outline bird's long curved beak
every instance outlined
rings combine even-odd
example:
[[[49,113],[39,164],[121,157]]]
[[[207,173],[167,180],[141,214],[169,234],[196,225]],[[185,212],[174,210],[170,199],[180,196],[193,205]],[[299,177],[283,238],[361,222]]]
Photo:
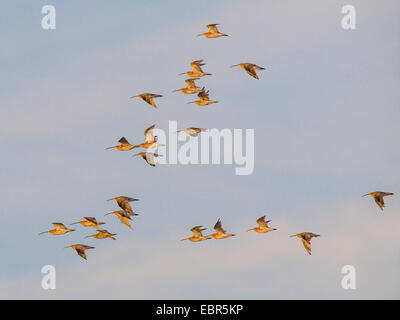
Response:
[[[113,146],[111,147],[104,148],[106,149],[104,150],[112,149],[115,147]]]
[[[139,96],[137,95],[133,96],[129,97],[131,98],[134,98]]]
[[[248,232],[253,230],[254,229],[250,229],[248,230],[246,231]]]
[[[197,35],[195,36],[197,37],[202,36],[204,34],[199,34]]]
[[[92,237],[90,236],[86,236],[85,238]]]
[[[181,89],[175,89],[177,90],[173,90],[172,92],[176,92],[180,90]]]
[[[131,157],[139,156],[139,154],[135,154]]]
[[[49,232],[47,231],[39,233],[39,235],[41,235]]]
[[[292,236],[288,236],[291,237],[296,237],[298,235],[290,235]]]
[[[66,246],[68,247],[63,247],[66,248],[70,248],[70,246]]]
[[[370,195],[369,193],[367,194],[366,194],[360,197],[364,197]]]
[[[184,241],[189,239],[187,238],[183,239],[179,241]]]
[[[115,200],[115,198],[110,198],[112,199],[108,199],[107,201]]]
[[[237,65],[239,64],[230,66],[231,68],[234,67],[239,66]]]

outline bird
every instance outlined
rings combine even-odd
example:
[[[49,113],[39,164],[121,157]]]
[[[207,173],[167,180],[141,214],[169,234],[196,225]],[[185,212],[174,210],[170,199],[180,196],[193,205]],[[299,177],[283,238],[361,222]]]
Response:
[[[131,157],[140,156],[150,165],[154,167],[155,167],[155,158],[163,156],[155,153],[144,152],[140,152],[140,153],[134,155]]]
[[[157,107],[155,103],[154,102],[153,98],[163,97],[162,95],[150,93],[141,93],[143,94],[136,95],[129,98],[133,98],[137,97],[140,98],[152,106],[157,109]]]
[[[209,98],[209,90],[205,91],[205,87],[204,87],[200,90],[202,91],[198,93],[199,100],[193,101],[188,103],[194,103],[198,105],[199,106],[203,106],[215,103],[218,103],[218,101],[211,101]]]
[[[197,61],[192,61],[190,64],[192,68],[192,71],[185,72],[178,75],[184,75],[184,74],[192,78],[198,78],[209,75],[213,75],[209,73],[205,73],[202,69],[201,66],[205,65],[205,63],[201,63],[204,61],[202,60],[195,60]]]
[[[304,246],[309,255],[311,255],[311,239],[314,237],[319,237],[320,235],[309,232],[303,232],[298,234],[290,236],[291,237],[297,237],[301,239]]]
[[[115,234],[110,233],[106,230],[97,230],[97,234],[90,235],[85,237],[85,238],[92,237],[98,239],[102,239],[109,238],[115,240],[117,239],[113,237],[118,234],[115,233]]]
[[[202,36],[206,37],[207,38],[215,38],[223,36],[229,36],[226,34],[220,33],[217,27],[218,24],[209,24],[205,27],[207,27],[209,31],[208,32],[197,35],[197,37]]]
[[[118,145],[106,148],[106,150],[108,149],[112,149],[114,148],[120,151],[128,151],[134,148],[135,148],[135,146],[130,144],[125,137],[123,137],[117,141],[121,144],[119,145]]]
[[[232,67],[239,66],[243,68],[247,73],[256,79],[260,79],[259,78],[255,70],[265,70],[265,68],[261,67],[251,63],[240,63],[238,64],[230,66]]]
[[[138,201],[139,201],[139,199],[123,196],[120,196],[106,200],[108,201],[115,200],[120,208],[126,211],[131,214],[133,214],[133,211],[131,207],[129,202]]]
[[[149,149],[161,147],[162,146],[166,146],[163,144],[159,144],[157,141],[157,136],[154,136],[153,133],[154,127],[155,129],[155,124],[151,126],[144,131],[145,139],[146,140],[144,143],[137,145],[134,146],[134,148],[138,148],[139,147]]]
[[[265,215],[256,220],[258,227],[253,228],[246,231],[252,231],[252,230],[258,233],[265,233],[276,230],[278,229],[274,228],[270,228],[267,224],[273,220],[264,221],[266,216]]]
[[[197,76],[197,78],[193,78],[187,79],[185,81],[188,87],[179,89],[172,91],[175,92],[180,91],[185,94],[192,94],[197,93],[201,91],[201,89],[197,89],[199,88],[196,86],[194,81],[199,79]]]
[[[84,259],[87,260],[85,250],[90,249],[95,249],[95,247],[93,247],[85,245],[79,244],[74,244],[76,245],[71,245],[64,248],[71,248],[75,250],[79,256],[80,256]]]
[[[139,214],[133,214],[128,212],[124,210],[118,210],[120,211],[116,211],[108,213],[105,215],[113,214],[117,216],[122,224],[123,224],[132,230],[133,230],[131,225],[130,224],[129,220],[133,221],[132,220],[131,215],[133,215],[137,216]]]
[[[203,236],[202,231],[206,230],[208,228],[201,228],[204,226],[196,226],[191,229],[191,232],[193,232],[193,236],[185,239],[183,239],[180,241],[188,240],[192,242],[198,242],[203,240],[212,239],[210,236]]]
[[[216,233],[210,235],[210,237],[214,238],[215,239],[222,239],[230,237],[235,236],[234,234],[229,234],[225,232],[227,231],[222,228],[222,224],[219,218],[217,222],[214,226],[214,230],[215,228]]]
[[[176,131],[179,133],[180,132],[184,132],[189,135],[194,137],[198,136],[198,134],[202,132],[207,131],[207,129],[201,128],[192,127],[188,128]]]
[[[85,220],[73,223],[70,225],[79,224],[80,224],[85,227],[93,227],[97,229],[98,229],[99,226],[105,224],[104,222],[97,222],[96,218],[92,217],[84,217]]]
[[[39,233],[39,235],[48,233],[54,235],[61,235],[66,234],[66,233],[75,231],[75,229],[70,229],[66,228],[64,224],[62,223],[52,223],[54,227],[54,229],[47,231]]]
[[[394,193],[378,191],[376,191],[363,195],[362,197],[368,196],[369,195],[373,197],[375,201],[379,208],[383,211],[384,207],[385,207],[384,198],[386,196],[394,195]]]

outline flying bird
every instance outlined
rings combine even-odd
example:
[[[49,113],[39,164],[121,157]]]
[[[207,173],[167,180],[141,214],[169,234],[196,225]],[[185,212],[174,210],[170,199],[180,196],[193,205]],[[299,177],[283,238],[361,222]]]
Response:
[[[205,91],[205,87],[204,87],[200,90],[202,91],[198,93],[199,100],[193,101],[188,103],[194,103],[198,105],[199,106],[203,106],[215,103],[218,103],[218,101],[211,101],[209,98],[209,90]]]
[[[80,224],[85,227],[93,227],[97,229],[98,229],[99,226],[104,224],[104,222],[97,222],[96,218],[92,217],[84,217],[85,220],[73,223],[70,225],[79,224]]]
[[[163,144],[159,144],[157,141],[157,136],[155,136],[153,135],[153,131],[155,127],[155,125],[152,125],[144,131],[145,138],[145,142],[141,144],[133,146],[136,148],[140,147],[148,149],[157,148],[162,146],[166,146]]]
[[[209,236],[215,239],[222,239],[230,237],[235,236],[234,234],[230,234],[226,232],[227,231],[222,228],[222,224],[220,220],[219,218],[217,222],[214,227],[214,228],[216,232],[214,233]]]
[[[85,250],[92,249],[96,248],[94,247],[93,247],[85,245],[79,244],[74,244],[76,245],[71,245],[64,248],[71,248],[75,250],[79,256],[80,256],[84,259],[87,260]]]
[[[115,200],[120,208],[126,211],[131,214],[133,214],[133,211],[131,207],[129,202],[138,201],[139,201],[139,199],[123,196],[120,196],[106,200],[108,201]],[[135,213],[134,215],[136,215]]]
[[[216,26],[220,24],[209,24],[205,27],[207,27],[209,31],[208,32],[197,35],[197,37],[202,36],[206,37],[207,38],[215,38],[223,36],[229,36],[226,34],[222,33],[221,34]]]
[[[131,157],[139,156],[143,158],[148,164],[154,167],[155,167],[155,158],[163,156],[155,153],[144,152],[140,152],[140,153],[134,155]]]
[[[209,73],[205,73],[202,69],[201,66],[205,65],[205,63],[201,63],[204,61],[202,60],[197,60],[190,63],[190,64],[192,68],[192,71],[185,72],[178,75],[184,75],[184,74],[192,78],[198,78],[209,75],[213,75]]]
[[[265,217],[267,216],[263,216],[256,220],[258,227],[253,228],[246,231],[254,231],[258,233],[266,233],[271,231],[278,230],[275,228],[270,228],[268,225],[268,223],[272,221],[272,220],[265,221]]]
[[[115,234],[110,233],[106,230],[97,230],[97,233],[92,235],[87,236],[84,238],[92,237],[98,239],[102,239],[109,238],[113,240],[115,240],[117,239],[113,237],[118,234],[115,233]]]
[[[125,137],[123,137],[117,141],[121,144],[119,145],[118,145],[106,148],[106,150],[108,149],[112,149],[114,148],[120,151],[128,151],[134,148],[135,148],[135,146],[130,144]]]
[[[206,230],[208,228],[202,228],[202,226],[196,226],[191,229],[191,232],[193,232],[193,236],[185,239],[183,239],[180,241],[188,240],[192,242],[198,242],[204,240],[211,239],[211,237],[207,236],[203,236],[202,231]]]
[[[289,236],[292,237],[297,237],[301,239],[304,246],[309,255],[311,255],[311,239],[314,237],[319,237],[320,235],[308,232],[304,232],[295,235]]]
[[[54,229],[48,231],[42,232],[39,235],[48,233],[54,235],[61,235],[66,234],[66,233],[75,231],[75,229],[69,229],[62,223],[52,223],[54,227]]]
[[[133,230],[131,225],[130,224],[130,220],[132,221],[131,215],[133,215],[137,216],[139,214],[136,214],[130,213],[124,210],[118,210],[120,211],[116,211],[108,213],[105,215],[113,214],[117,216],[122,224],[123,224],[132,230]]]
[[[198,136],[198,134],[202,132],[207,131],[207,129],[192,127],[188,128],[182,130],[180,130],[176,131],[179,133],[180,132],[184,132],[189,135],[194,137]]]
[[[248,74],[257,79],[259,79],[259,78],[255,70],[265,70],[265,68],[261,67],[251,63],[241,63],[239,64],[230,66],[232,67],[239,66],[243,68]]]
[[[378,191],[374,192],[373,192],[363,195],[362,197],[368,196],[368,195],[373,197],[376,203],[382,211],[384,211],[383,210],[385,206],[384,197],[387,196],[394,195],[394,193]]]
[[[180,91],[185,94],[192,94],[197,93],[201,91],[201,89],[200,89],[196,86],[194,81],[199,79],[198,77],[196,78],[186,79],[185,81],[188,87],[179,89],[172,91],[175,92]]]
[[[155,103],[154,102],[153,98],[163,97],[162,95],[149,93],[144,93],[137,95],[136,95],[129,98],[133,98],[137,97],[140,98],[152,106],[157,109],[157,107]]]

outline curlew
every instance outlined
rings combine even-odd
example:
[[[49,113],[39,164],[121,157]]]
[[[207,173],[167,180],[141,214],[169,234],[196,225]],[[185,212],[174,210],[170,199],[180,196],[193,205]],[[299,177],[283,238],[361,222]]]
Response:
[[[140,153],[134,155],[131,157],[139,156],[143,158],[148,164],[154,167],[155,167],[155,158],[163,156],[155,153],[144,152],[140,152]]]
[[[207,129],[192,127],[181,130],[176,131],[179,132],[183,132],[189,135],[194,137],[198,136],[199,133],[207,131]]]
[[[172,91],[175,92],[180,91],[185,94],[192,94],[197,93],[201,91],[201,89],[197,89],[199,88],[196,86],[194,81],[199,79],[198,77],[196,78],[186,79],[185,81],[188,87],[179,89]]]
[[[117,216],[122,224],[123,224],[132,230],[133,230],[129,220],[131,220],[132,222],[131,215],[137,216],[139,214],[131,213],[130,213],[124,210],[118,210],[120,211],[116,211],[108,213],[105,215],[113,214]]]
[[[214,233],[209,236],[215,239],[222,239],[230,237],[235,236],[234,234],[230,234],[226,232],[227,231],[222,228],[222,224],[220,220],[219,218],[217,222],[214,227],[214,228],[216,232]]]
[[[221,34],[216,26],[220,24],[209,24],[205,27],[207,27],[209,31],[208,32],[197,35],[197,37],[202,36],[206,37],[207,38],[215,38],[223,36],[229,36],[226,34],[222,33]]]
[[[239,64],[230,66],[232,67],[239,66],[243,68],[247,73],[256,79],[260,79],[259,78],[255,70],[265,70],[265,68],[258,66],[254,64],[248,63],[241,63]]]
[[[115,148],[116,149],[120,151],[128,151],[134,148],[135,148],[135,146],[130,144],[125,137],[123,137],[117,141],[121,144],[119,145],[118,145],[106,148],[106,150]]]
[[[42,232],[39,235],[48,233],[54,235],[61,235],[66,234],[66,233],[75,231],[75,229],[69,229],[62,223],[52,223],[54,227],[54,229],[48,231]]]
[[[246,231],[254,231],[258,233],[266,233],[271,231],[278,230],[275,228],[270,228],[268,225],[268,223],[272,221],[272,220],[265,221],[265,215],[256,220],[258,227],[253,228]]]
[[[135,214],[134,214],[129,202],[138,201],[139,201],[139,199],[123,196],[120,196],[106,200],[108,201],[115,200],[120,208],[133,215],[137,215]]]
[[[362,197],[368,196],[369,195],[373,197],[375,201],[379,208],[383,211],[383,210],[385,206],[384,197],[387,196],[394,195],[394,193],[378,191],[374,192],[373,192],[363,195]]]
[[[79,244],[74,244],[76,245],[71,245],[64,248],[71,248],[75,250],[79,256],[80,256],[84,259],[87,260],[85,250],[89,249],[93,249],[96,247],[93,247],[85,245]]]
[[[104,222],[97,222],[96,218],[92,217],[84,217],[85,220],[73,223],[70,225],[79,224],[80,224],[85,227],[93,227],[97,229],[98,229],[99,226],[104,224]]]
[[[311,239],[314,237],[319,237],[320,235],[309,232],[304,232],[295,235],[289,236],[292,237],[297,237],[301,239],[304,246],[309,255],[311,255]]]
[[[201,66],[205,65],[205,63],[201,63],[204,61],[202,60],[195,60],[197,61],[192,61],[190,64],[192,68],[192,71],[185,72],[178,75],[186,75],[192,78],[198,78],[209,75],[213,75],[209,73],[205,73],[202,69]],[[188,80],[190,80],[189,78]]]
[[[136,95],[129,98],[133,98],[137,97],[140,98],[152,106],[157,109],[157,107],[155,103],[154,102],[153,98],[163,97],[162,95],[149,93],[144,93],[137,95]]]
[[[118,234],[113,234],[111,233],[106,230],[97,230],[97,233],[92,235],[87,236],[84,238],[92,237],[96,239],[104,239],[109,238],[113,240],[115,240],[117,239],[113,237]]]
[[[155,125],[152,125],[144,131],[145,138],[145,142],[141,144],[133,146],[135,147],[133,148],[137,148],[139,147],[149,149],[161,147],[162,146],[166,146],[163,144],[159,144],[157,141],[157,136],[155,136],[153,135],[153,131],[155,127]]]
[[[204,240],[211,239],[211,237],[207,236],[203,236],[202,231],[206,230],[206,228],[202,228],[202,226],[196,226],[191,229],[191,232],[193,232],[193,236],[185,239],[183,239],[180,241],[188,240],[192,242],[198,242]]]
[[[199,100],[193,101],[188,103],[188,104],[193,103],[197,104],[199,106],[203,106],[215,103],[218,103],[218,101],[211,101],[209,98],[209,90],[205,91],[205,90],[204,86],[201,91],[201,92],[198,93]]]

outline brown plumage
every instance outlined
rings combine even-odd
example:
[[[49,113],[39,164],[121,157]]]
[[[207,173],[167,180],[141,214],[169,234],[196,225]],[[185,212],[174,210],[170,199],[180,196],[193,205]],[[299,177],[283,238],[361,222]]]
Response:
[[[131,225],[130,222],[131,220],[132,222],[131,216],[138,216],[138,214],[128,212],[124,210],[118,210],[120,211],[116,211],[108,213],[105,215],[113,214],[117,216],[122,224],[123,224],[132,230],[133,230]]]
[[[157,148],[165,145],[163,144],[159,144],[157,141],[157,136],[155,136],[153,135],[153,131],[155,127],[155,125],[153,125],[149,127],[144,131],[145,138],[145,142],[141,144],[133,146],[135,147],[133,148],[137,148],[139,147],[147,149]]]
[[[368,196],[369,195],[373,197],[375,201],[379,208],[383,211],[383,210],[385,206],[384,197],[387,196],[394,195],[394,193],[378,191],[374,192],[373,192],[363,195],[362,197]]]
[[[140,152],[140,153],[134,155],[131,157],[139,156],[143,158],[148,164],[154,167],[155,167],[155,158],[160,157],[162,156],[155,153],[144,152]]]
[[[79,256],[80,256],[84,259],[87,260],[85,251],[89,249],[93,249],[96,247],[93,247],[85,245],[79,244],[74,244],[76,245],[71,245],[64,248],[71,248],[75,250]]]
[[[99,226],[104,224],[104,222],[97,222],[96,218],[92,217],[84,217],[85,220],[73,223],[70,225],[79,224],[80,224],[85,227],[93,227],[97,229],[98,229]]]
[[[184,74],[192,78],[197,78],[197,79],[204,76],[211,75],[213,75],[209,73],[205,73],[202,69],[201,66],[205,65],[205,63],[201,63],[204,61],[202,60],[197,60],[190,63],[192,70],[193,71],[185,72],[178,75],[184,75]],[[190,80],[189,78],[188,80]]]
[[[117,239],[113,237],[118,234],[113,234],[111,233],[106,230],[97,230],[97,233],[92,235],[87,236],[84,238],[92,237],[98,239],[102,239],[109,238],[113,240],[115,240]]]
[[[192,94],[197,93],[201,91],[196,85],[194,81],[199,79],[199,77],[195,77],[197,78],[186,79],[185,81],[187,85],[186,88],[183,88],[172,91],[175,92],[180,91],[183,93],[188,94]]]
[[[218,103],[218,101],[213,101],[209,99],[209,90],[205,91],[205,87],[204,87],[200,90],[202,91],[198,93],[199,100],[193,101],[188,103],[194,103],[198,105],[199,106],[203,106],[215,103]]]
[[[157,109],[157,107],[153,100],[154,98],[163,97],[162,95],[150,93],[144,93],[137,95],[136,95],[129,98],[133,98],[137,97],[140,98],[144,101],[148,103],[150,105]]]
[[[256,220],[258,227],[253,228],[246,231],[254,231],[258,233],[266,233],[271,231],[278,230],[275,228],[270,228],[268,225],[268,223],[272,221],[272,220],[265,221],[265,215]]]
[[[207,236],[203,236],[202,231],[206,230],[208,228],[202,228],[202,226],[196,226],[191,229],[191,232],[193,232],[193,236],[185,239],[183,239],[180,241],[188,240],[192,242],[197,242],[209,239],[211,239],[211,237]]]
[[[121,144],[119,145],[118,145],[106,148],[106,150],[115,148],[116,149],[120,151],[128,151],[136,147],[132,145],[127,141],[128,140],[124,137],[117,141]]]
[[[230,237],[235,236],[234,234],[230,234],[226,232],[227,231],[222,228],[222,224],[220,219],[218,219],[217,223],[214,225],[215,233],[209,236],[215,239],[222,239]]]
[[[304,232],[294,235],[290,236],[293,237],[297,237],[301,239],[304,246],[309,255],[311,255],[311,239],[314,237],[319,237],[320,235],[309,232]]]
[[[201,128],[192,127],[188,128],[176,131],[179,133],[180,132],[184,132],[189,135],[195,137],[201,132],[207,131],[207,129]]]
[[[209,31],[208,32],[197,35],[197,37],[202,36],[206,37],[207,38],[215,38],[223,36],[227,36],[229,35],[219,32],[218,27],[216,26],[220,24],[209,24],[205,27],[207,27]]]
[[[66,234],[66,233],[75,231],[75,229],[70,229],[66,228],[64,224],[62,223],[52,223],[54,227],[54,229],[48,231],[42,232],[39,235],[48,233],[54,235],[61,235]]]
[[[123,196],[120,196],[106,200],[108,201],[115,200],[120,208],[128,212],[129,213],[133,213],[133,211],[131,207],[129,202],[138,201],[139,201],[139,199]]]
[[[265,70],[265,68],[261,67],[251,63],[241,63],[236,65],[230,66],[232,67],[239,66],[243,68],[247,73],[253,77],[258,80],[259,78],[255,70]]]

